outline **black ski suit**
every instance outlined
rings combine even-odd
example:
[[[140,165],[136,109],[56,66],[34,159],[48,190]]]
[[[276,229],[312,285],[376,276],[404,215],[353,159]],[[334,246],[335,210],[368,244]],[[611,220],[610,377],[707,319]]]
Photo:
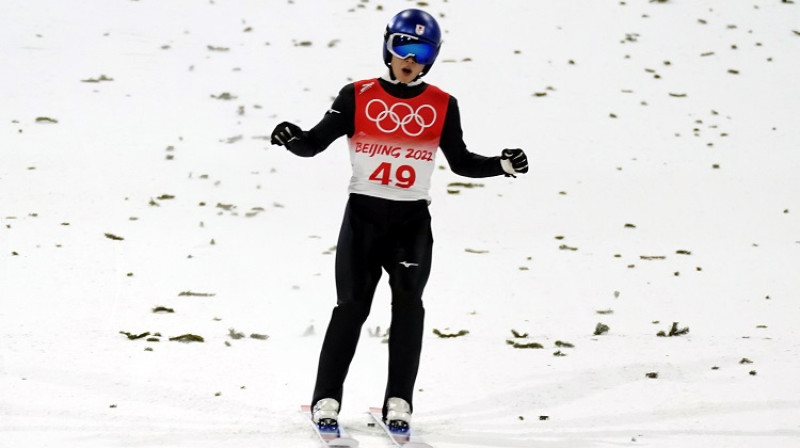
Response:
[[[389,343],[389,370],[385,399],[398,396],[411,404],[419,365],[423,333],[424,312],[422,294],[430,274],[433,241],[427,200],[394,200],[351,192],[345,211],[338,242],[335,269],[337,300],[322,346],[312,405],[322,398],[334,398],[341,403],[345,378],[356,349],[363,323],[367,319],[375,290],[383,269],[388,273],[392,296],[392,314]],[[356,101],[355,83],[342,88],[330,109],[318,124],[286,147],[296,155],[310,157],[319,153],[341,136],[353,137],[355,125]],[[485,157],[468,151],[463,140],[457,100],[450,95],[438,145],[454,173],[475,178],[504,175],[499,157]],[[396,99],[410,99],[422,94],[429,85],[425,83],[409,86],[378,79],[379,87]]]

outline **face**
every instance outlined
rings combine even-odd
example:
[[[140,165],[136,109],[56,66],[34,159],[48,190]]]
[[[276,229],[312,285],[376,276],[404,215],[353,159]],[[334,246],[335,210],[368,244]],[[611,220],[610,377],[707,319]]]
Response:
[[[391,68],[394,75],[397,80],[402,83],[409,83],[416,79],[425,66],[416,62],[412,57],[405,59],[401,59],[396,56],[392,55],[391,64]]]

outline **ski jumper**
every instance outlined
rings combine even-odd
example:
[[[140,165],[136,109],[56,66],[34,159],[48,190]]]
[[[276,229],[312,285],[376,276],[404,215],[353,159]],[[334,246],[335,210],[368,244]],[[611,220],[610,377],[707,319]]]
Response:
[[[453,97],[434,86],[424,83],[412,86],[392,83],[383,79],[370,79],[349,84],[342,89],[330,109],[319,123],[288,149],[297,155],[309,157],[317,154],[342,135],[347,135],[353,172],[349,186],[350,196],[346,207],[337,245],[335,272],[337,299],[321,350],[312,404],[323,398],[333,398],[341,403],[345,379],[356,349],[363,324],[368,317],[376,287],[384,270],[389,276],[392,315],[389,342],[389,367],[385,399],[398,396],[413,405],[413,393],[419,365],[425,312],[421,298],[431,270],[433,237],[428,206],[431,200],[429,190],[437,152],[441,149],[455,173],[471,177],[490,177],[504,174],[498,157],[485,157],[468,151],[463,141],[457,102]]]
[[[422,294],[430,274],[433,242],[428,208],[430,181],[449,98],[447,94],[432,86],[414,98],[402,99],[391,96],[374,79],[354,83],[355,101],[354,133],[348,140],[353,173],[349,188],[351,195],[340,232],[336,256],[336,281],[338,297],[322,348],[313,403],[322,398],[335,398],[341,403],[343,383],[355,350],[363,324],[368,317],[375,290],[383,270],[387,271],[392,294],[392,316],[389,343],[389,373],[385,398],[400,397],[411,403],[419,362],[423,332],[424,313]]]

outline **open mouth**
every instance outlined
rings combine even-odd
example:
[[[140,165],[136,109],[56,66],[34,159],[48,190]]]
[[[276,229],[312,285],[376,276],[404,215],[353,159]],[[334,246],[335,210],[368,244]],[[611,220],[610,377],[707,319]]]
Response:
[[[402,68],[402,70],[403,74],[407,75],[411,75],[413,73],[411,69],[409,68]]]

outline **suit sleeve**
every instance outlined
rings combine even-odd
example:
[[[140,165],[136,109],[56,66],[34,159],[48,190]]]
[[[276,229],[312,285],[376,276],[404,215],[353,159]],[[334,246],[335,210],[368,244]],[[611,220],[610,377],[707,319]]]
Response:
[[[323,151],[334,141],[344,135],[352,136],[354,129],[354,118],[355,100],[353,84],[348,84],[340,90],[331,107],[325,114],[318,124],[309,130],[303,132],[303,137],[286,146],[288,150],[301,157],[312,157]]]
[[[464,141],[460,120],[460,113],[457,101],[452,95],[450,98],[440,141],[440,147],[448,162],[452,171],[457,174],[466,177],[477,178],[497,176],[505,174],[500,163],[500,156],[488,157],[473,153],[468,150]]]

